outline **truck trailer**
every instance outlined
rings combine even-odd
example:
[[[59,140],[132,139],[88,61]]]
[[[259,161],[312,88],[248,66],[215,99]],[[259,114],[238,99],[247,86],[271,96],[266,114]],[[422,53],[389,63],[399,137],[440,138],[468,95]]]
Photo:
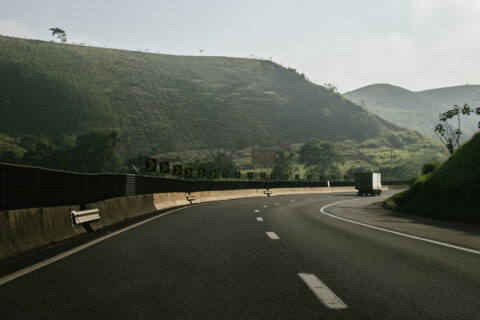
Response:
[[[380,195],[382,191],[381,177],[381,173],[365,172],[355,172],[355,187],[358,191],[358,195],[366,195],[368,194],[372,196],[376,195]]]

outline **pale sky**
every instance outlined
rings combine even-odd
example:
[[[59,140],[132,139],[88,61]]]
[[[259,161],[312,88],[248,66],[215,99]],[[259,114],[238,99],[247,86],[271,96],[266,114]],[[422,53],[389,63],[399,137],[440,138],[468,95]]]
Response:
[[[66,31],[69,42],[84,43],[96,46],[185,55],[204,55],[271,58],[276,62],[296,69],[318,84],[334,83],[342,93],[374,83],[388,83],[401,86],[411,90],[418,90],[480,82],[480,0],[298,0],[294,1],[276,0],[205,0],[201,1],[173,0],[138,0],[134,1],[118,0],[0,0],[0,34],[5,35],[46,40],[51,40],[49,28],[58,26]]]

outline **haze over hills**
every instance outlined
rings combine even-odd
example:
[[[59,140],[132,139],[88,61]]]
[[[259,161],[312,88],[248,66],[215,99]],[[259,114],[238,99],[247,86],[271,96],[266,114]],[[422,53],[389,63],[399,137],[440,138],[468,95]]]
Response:
[[[122,146],[124,153],[131,156],[143,152],[158,152],[204,148],[214,146],[237,145],[248,146],[254,143],[304,142],[311,138],[335,141],[350,139],[359,142],[388,131],[404,131],[396,126],[365,111],[340,95],[311,83],[293,69],[287,69],[270,61],[235,58],[178,56],[116,50],[20,39],[0,36],[0,133],[13,134],[44,134],[49,136],[82,132],[95,128],[111,128],[123,130]]]
[[[438,121],[438,115],[452,108],[455,104],[462,106],[466,103],[473,107],[480,107],[480,85],[467,85],[434,89],[416,92],[411,91],[400,87],[387,84],[374,84],[343,94],[344,97],[354,102],[363,106],[369,111],[399,126],[415,130],[427,136],[435,137],[434,128]],[[464,134],[462,138],[465,140],[471,137],[478,129],[478,117],[472,115],[462,119],[462,130]]]

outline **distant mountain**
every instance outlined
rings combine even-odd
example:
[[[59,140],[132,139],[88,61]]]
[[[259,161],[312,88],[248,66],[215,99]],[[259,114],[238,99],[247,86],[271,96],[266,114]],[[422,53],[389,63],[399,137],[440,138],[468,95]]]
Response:
[[[4,37],[0,37],[0,132],[11,135],[26,134],[44,134],[48,136],[83,132],[95,128],[120,129],[123,133],[122,147],[124,155],[132,156],[142,152],[158,153],[167,151],[190,150],[218,146],[239,145],[248,146],[254,143],[287,143],[304,142],[311,138],[335,141],[351,140],[360,141],[380,136],[387,131],[403,131],[396,126],[368,112],[341,96],[306,80],[304,76],[270,61],[235,58],[178,56],[98,48]]]
[[[467,102],[469,105],[477,107],[480,106],[480,85],[463,85],[461,86],[447,87],[422,91],[418,92],[425,97],[434,101],[452,106],[456,104],[458,105],[462,105]]]
[[[462,106],[466,103],[473,107],[480,106],[480,85],[468,85],[435,89],[417,92],[410,91],[400,87],[387,84],[374,84],[343,94],[344,97],[354,102],[363,106],[369,111],[399,126],[416,130],[423,134],[431,137],[435,136],[434,132],[434,128],[438,121],[438,115],[453,107],[456,104]],[[477,127],[479,119],[475,115],[462,119],[462,129],[464,133],[463,139],[469,139],[478,129]]]

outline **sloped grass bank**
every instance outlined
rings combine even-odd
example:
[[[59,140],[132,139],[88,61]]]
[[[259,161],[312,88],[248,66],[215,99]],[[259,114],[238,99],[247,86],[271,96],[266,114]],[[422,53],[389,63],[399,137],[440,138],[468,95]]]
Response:
[[[390,198],[384,203],[388,206],[391,206],[403,212],[432,218],[473,223],[480,224],[480,133],[477,133],[472,139],[461,146],[449,159],[433,172],[421,176],[415,180],[409,189]]]

